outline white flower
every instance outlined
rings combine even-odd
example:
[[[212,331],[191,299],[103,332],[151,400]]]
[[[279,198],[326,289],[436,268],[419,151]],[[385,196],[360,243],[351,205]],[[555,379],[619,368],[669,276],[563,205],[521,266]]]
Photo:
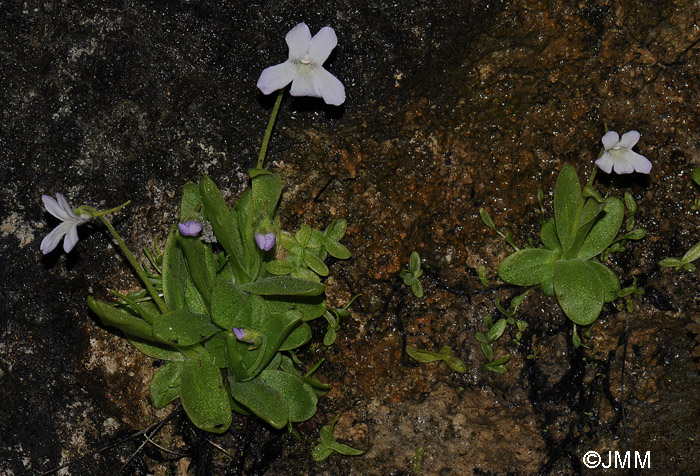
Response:
[[[328,104],[339,106],[345,101],[345,90],[343,85],[337,78],[327,71],[322,66],[337,43],[337,37],[332,27],[324,27],[312,38],[308,26],[304,23],[300,23],[287,33],[285,39],[289,48],[289,59],[285,62],[265,69],[258,80],[257,87],[266,95],[283,88],[292,82],[290,94],[294,96],[308,96],[322,98]]]
[[[615,131],[609,131],[602,137],[602,141],[605,151],[595,163],[602,170],[607,173],[613,171],[618,174],[628,174],[634,172],[649,174],[653,164],[648,159],[632,150],[632,148],[638,141],[640,137],[639,132],[633,130],[623,134],[622,139]]]
[[[57,192],[56,199],[47,195],[43,195],[42,198],[46,210],[54,216],[63,222],[52,230],[43,240],[41,244],[41,250],[43,254],[49,253],[55,249],[61,239],[65,237],[63,247],[66,252],[70,252],[78,241],[77,226],[89,220],[91,216],[86,214],[76,215],[64,196]]]

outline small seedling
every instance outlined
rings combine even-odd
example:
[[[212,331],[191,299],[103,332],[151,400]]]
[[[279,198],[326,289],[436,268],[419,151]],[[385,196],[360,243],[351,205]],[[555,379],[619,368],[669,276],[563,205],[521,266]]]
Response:
[[[419,362],[428,362],[443,361],[453,370],[460,373],[465,373],[467,369],[465,363],[461,360],[451,355],[451,348],[448,346],[444,346],[437,352],[417,349],[410,346],[406,346],[406,353],[415,360]]]
[[[332,453],[337,453],[348,456],[356,456],[364,454],[366,452],[351,447],[347,445],[336,442],[333,432],[339,416],[338,414],[334,419],[330,426],[327,425],[322,427],[320,431],[320,438],[319,442],[314,448],[312,452],[312,456],[315,461],[322,461],[329,457]]]
[[[422,298],[424,295],[423,288],[418,278],[423,274],[423,270],[421,268],[421,260],[419,254],[415,251],[413,251],[410,256],[409,265],[409,269],[401,270],[399,275],[403,280],[404,284],[411,287],[413,294],[418,298]]]

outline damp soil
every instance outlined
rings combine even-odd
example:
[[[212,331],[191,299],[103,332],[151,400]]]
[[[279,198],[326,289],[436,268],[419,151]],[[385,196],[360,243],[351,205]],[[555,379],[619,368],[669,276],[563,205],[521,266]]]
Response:
[[[51,0],[5,4],[0,22],[0,92],[4,113],[0,121],[0,257],[3,265],[2,330],[0,344],[0,475],[66,474],[201,475],[556,475],[609,473],[586,468],[582,458],[587,451],[649,454],[654,474],[694,474],[698,455],[699,369],[692,357],[695,336],[685,328],[698,314],[700,275],[658,266],[660,258],[681,255],[700,239],[698,213],[691,209],[700,192],[690,181],[690,170],[700,164],[700,7],[697,2],[565,1],[298,2],[120,1],[70,3]],[[132,200],[114,221],[132,249],[153,245],[175,219],[181,186],[208,173],[233,201],[246,185],[273,102],[254,88],[260,70],[287,58],[283,34],[301,20],[314,31],[331,24],[340,42],[325,66],[345,83],[348,101],[338,109],[314,99],[285,97],[268,155],[268,167],[283,175],[285,184],[280,220],[289,231],[305,222],[320,227],[341,216],[351,223],[344,241],[354,256],[329,263],[328,302],[339,307],[358,294],[333,346],[322,347],[323,323],[315,324],[311,346],[299,356],[308,367],[325,358],[317,376],[331,386],[315,417],[297,427],[299,438],[236,414],[231,429],[221,436],[194,429],[176,404],[157,412],[148,403],[148,384],[159,363],[136,352],[123,337],[100,325],[84,303],[87,296],[139,286],[100,225],[81,227],[79,245],[69,254],[40,255],[38,244],[55,223],[42,209],[40,194],[62,192],[72,201],[104,208]],[[630,311],[610,305],[590,331],[586,349],[572,345],[572,326],[554,300],[534,290],[521,305],[517,316],[530,324],[519,341],[510,329],[494,345],[496,357],[512,354],[505,374],[488,372],[475,335],[484,331],[484,317],[500,318],[495,300],[505,303],[523,290],[499,281],[495,268],[511,249],[478,218],[482,206],[521,246],[537,239],[542,215],[536,190],[544,191],[543,209],[551,212],[553,184],[563,164],[574,164],[582,180],[590,174],[606,127],[621,133],[634,128],[642,134],[636,149],[654,163],[650,176],[597,176],[598,187],[608,194],[632,193],[639,206],[635,221],[649,234],[610,258],[625,287],[635,281],[645,289]],[[310,459],[320,429],[338,415],[337,440],[366,451],[363,456]],[[447,345],[469,369],[463,375],[437,363],[419,364],[406,356],[406,345],[433,351]],[[397,276],[415,249],[423,259],[425,298],[417,299]],[[483,284],[476,271],[483,264],[491,283]],[[614,474],[642,474],[646,469],[630,468]]]

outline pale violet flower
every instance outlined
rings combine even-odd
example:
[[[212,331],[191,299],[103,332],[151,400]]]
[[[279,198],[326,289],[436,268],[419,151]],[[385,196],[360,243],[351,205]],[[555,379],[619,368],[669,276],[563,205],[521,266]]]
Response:
[[[345,101],[345,90],[343,85],[337,78],[327,71],[322,66],[337,43],[337,38],[333,29],[327,26],[321,29],[313,38],[308,27],[305,23],[300,23],[287,33],[285,39],[289,48],[289,58],[286,62],[266,68],[262,73],[257,84],[258,88],[266,95],[283,88],[291,82],[290,95],[295,96],[308,96],[322,98],[328,104],[339,106]]]
[[[602,142],[604,146],[604,152],[595,163],[602,170],[607,173],[613,171],[618,174],[629,174],[635,172],[649,174],[653,164],[648,159],[632,150],[632,148],[638,141],[640,137],[639,132],[633,130],[623,134],[621,138],[616,132],[612,131],[607,132],[602,138]]]
[[[187,221],[178,224],[179,231],[182,236],[192,237],[197,235],[201,232],[203,227],[201,223],[196,221]]]
[[[93,218],[86,214],[76,215],[64,196],[60,193],[56,193],[56,199],[47,195],[43,195],[42,198],[46,210],[63,222],[55,228],[43,239],[40,247],[43,254],[47,254],[54,250],[63,237],[64,241],[63,247],[66,252],[70,252],[78,241],[77,226]]]
[[[276,236],[274,232],[270,232],[268,233],[255,233],[254,238],[256,243],[260,249],[264,251],[268,251],[274,247],[276,243]]]

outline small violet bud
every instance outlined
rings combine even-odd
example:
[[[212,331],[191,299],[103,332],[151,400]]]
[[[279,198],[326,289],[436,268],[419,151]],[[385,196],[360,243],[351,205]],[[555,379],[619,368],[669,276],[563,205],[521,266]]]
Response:
[[[255,233],[254,237],[257,244],[260,249],[264,251],[268,251],[274,247],[276,243],[276,236],[274,232],[269,232],[267,233]]]
[[[255,344],[257,341],[260,335],[258,332],[245,328],[241,328],[233,327],[232,330],[238,340],[244,342]]]
[[[202,224],[196,221],[186,221],[188,222],[179,223],[178,226],[179,231],[182,236],[192,237],[198,235],[202,230]]]

